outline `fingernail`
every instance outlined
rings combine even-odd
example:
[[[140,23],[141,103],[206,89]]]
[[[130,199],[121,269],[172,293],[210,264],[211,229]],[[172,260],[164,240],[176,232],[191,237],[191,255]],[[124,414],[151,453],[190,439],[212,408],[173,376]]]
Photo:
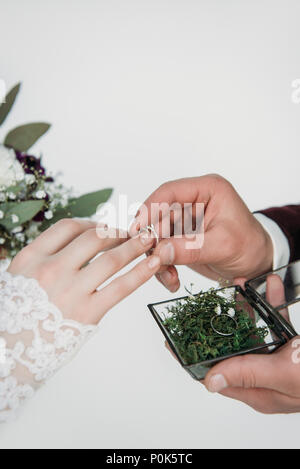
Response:
[[[170,242],[165,245],[164,245],[160,251],[160,255],[161,261],[163,265],[169,265],[173,264],[175,257],[175,251],[173,246],[171,242]]]
[[[157,256],[154,256],[150,257],[148,261],[148,265],[150,269],[154,269],[158,267],[160,264],[160,258]]]
[[[228,387],[227,381],[226,381],[225,377],[221,374],[215,374],[217,375],[213,375],[210,379],[207,387],[208,391],[212,392],[213,393],[217,393]]]
[[[147,232],[143,232],[139,237],[140,237],[141,242],[144,246],[148,245],[151,245],[153,242],[153,238],[150,233]]]
[[[173,278],[171,273],[169,271],[165,271],[160,274],[160,278],[163,283],[167,286],[172,282],[172,278]]]
[[[139,232],[140,228],[140,222],[134,221],[133,222],[129,228],[128,231],[133,235],[134,235]]]

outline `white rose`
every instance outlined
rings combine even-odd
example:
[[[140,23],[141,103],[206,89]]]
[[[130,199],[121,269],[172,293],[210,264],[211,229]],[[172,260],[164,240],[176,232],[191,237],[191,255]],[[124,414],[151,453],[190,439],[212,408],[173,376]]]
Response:
[[[0,145],[0,190],[4,190],[9,187],[14,185],[18,182],[24,180],[24,171],[21,165],[16,158],[15,153],[13,149],[9,149],[2,145]]]

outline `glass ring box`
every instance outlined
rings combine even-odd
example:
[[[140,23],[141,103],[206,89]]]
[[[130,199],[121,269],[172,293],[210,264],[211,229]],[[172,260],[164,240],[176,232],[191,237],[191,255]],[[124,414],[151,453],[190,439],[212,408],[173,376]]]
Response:
[[[239,286],[231,286],[170,300],[149,304],[148,307],[166,339],[170,347],[185,370],[196,380],[203,379],[210,368],[220,361],[232,357],[252,353],[271,353],[298,334],[287,319],[287,307],[300,301],[300,261],[296,261],[281,268],[247,281],[244,290]]]

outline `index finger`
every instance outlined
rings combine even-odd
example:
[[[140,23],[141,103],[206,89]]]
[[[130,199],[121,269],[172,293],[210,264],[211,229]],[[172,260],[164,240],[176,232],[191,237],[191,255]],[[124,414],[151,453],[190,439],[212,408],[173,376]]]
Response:
[[[64,248],[72,241],[83,233],[97,226],[95,222],[88,220],[66,218],[68,219],[61,219],[41,234],[30,244],[30,248],[47,255],[53,255]]]

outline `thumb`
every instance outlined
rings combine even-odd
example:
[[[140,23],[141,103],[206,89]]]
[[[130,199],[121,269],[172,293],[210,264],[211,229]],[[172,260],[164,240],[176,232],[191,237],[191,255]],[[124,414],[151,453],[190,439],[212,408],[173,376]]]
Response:
[[[286,303],[285,290],[284,284],[280,276],[276,274],[271,274],[267,276],[266,285],[266,298],[269,303],[274,307],[278,309],[281,315],[283,315],[286,320],[290,322],[289,312],[287,308],[283,308],[279,309],[280,306]]]
[[[212,368],[206,376],[204,383],[208,391],[213,392],[220,392],[228,388],[236,387],[240,388],[249,389],[262,388],[276,390],[282,392],[282,375],[278,371],[280,367],[278,362],[280,358],[278,354],[270,355],[251,355],[249,354],[225,360]]]

